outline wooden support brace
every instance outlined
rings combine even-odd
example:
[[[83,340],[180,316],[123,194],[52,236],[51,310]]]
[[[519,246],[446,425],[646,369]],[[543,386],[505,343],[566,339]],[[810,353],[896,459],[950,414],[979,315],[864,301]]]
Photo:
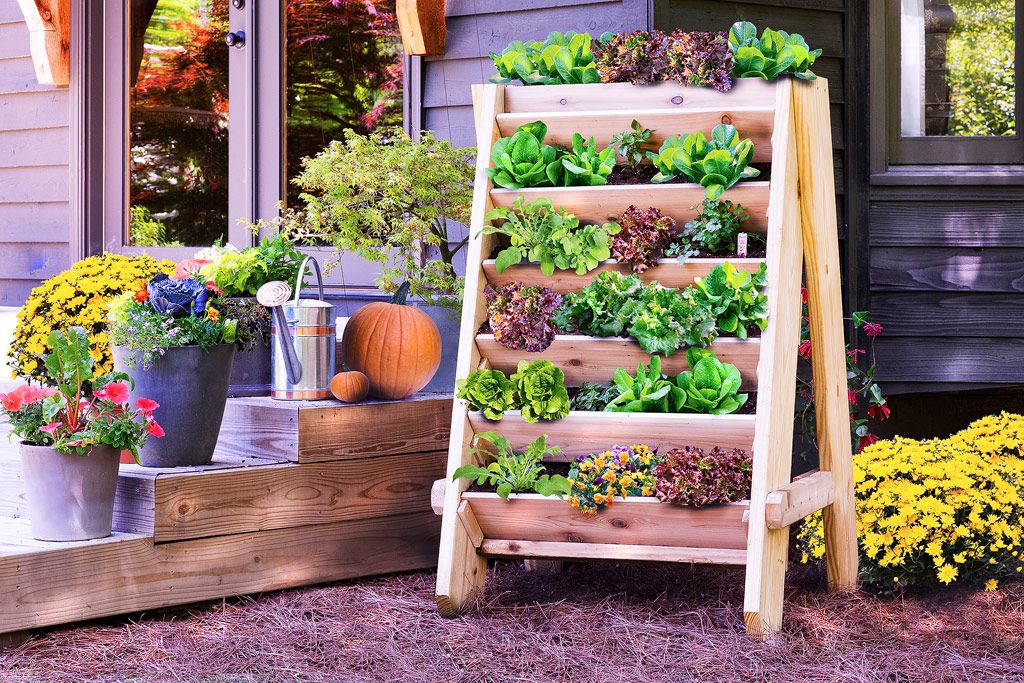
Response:
[[[484,540],[484,535],[468,501],[462,501],[458,509],[458,515],[464,529],[474,547],[479,548]]]
[[[30,48],[38,82],[45,85],[68,86],[70,79],[70,0],[17,0],[29,30]]]
[[[768,495],[766,506],[766,522],[769,529],[782,529],[831,504],[834,499],[835,491],[831,471],[817,471],[795,479],[792,483],[777,488]]]
[[[479,551],[490,557],[512,558],[561,559],[600,561],[624,561],[691,563],[739,566],[746,564],[747,552],[742,549],[730,549],[652,546],[600,543],[589,543],[484,539]]]

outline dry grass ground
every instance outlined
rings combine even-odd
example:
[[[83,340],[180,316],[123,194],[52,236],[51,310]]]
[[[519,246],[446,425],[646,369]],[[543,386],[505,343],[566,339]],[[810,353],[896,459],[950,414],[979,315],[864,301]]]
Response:
[[[742,573],[729,570],[626,566],[572,567],[557,575],[532,575],[513,564],[501,564],[494,571],[486,600],[464,617],[445,621],[435,614],[432,573],[408,574],[334,586],[294,590],[206,606],[185,613],[100,622],[50,631],[0,655],[0,679],[6,683],[110,681],[185,682],[369,681],[435,683],[566,681],[593,683],[625,681],[666,683],[754,681],[919,683],[1024,681],[1024,582],[1009,583],[993,594],[955,589],[927,595],[830,595],[817,571],[797,570],[790,574],[785,631],[767,644],[749,641],[742,630]]]

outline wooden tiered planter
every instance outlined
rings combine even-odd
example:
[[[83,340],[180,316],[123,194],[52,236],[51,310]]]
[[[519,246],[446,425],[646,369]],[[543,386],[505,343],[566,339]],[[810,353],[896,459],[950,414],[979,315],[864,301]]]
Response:
[[[681,224],[692,218],[705,190],[692,184],[541,188],[514,191],[494,188],[487,176],[493,142],[536,119],[548,124],[548,142],[566,145],[575,131],[604,143],[635,119],[655,131],[652,142],[659,146],[665,137],[731,123],[755,144],[755,163],[771,163],[770,180],[740,182],[724,196],[746,207],[751,217],[744,228],[767,235],[767,251],[764,259],[717,259],[663,260],[641,277],[673,287],[683,287],[725,260],[752,271],[767,263],[768,327],[758,339],[718,339],[712,347],[722,360],[738,365],[748,391],[757,391],[755,415],[641,414],[571,412],[565,419],[528,425],[515,411],[491,423],[459,401],[454,404],[447,481],[435,484],[436,506],[443,514],[436,597],[442,615],[456,615],[484,586],[487,558],[662,561],[746,566],[744,617],[750,634],[762,637],[780,628],[790,523],[824,508],[829,581],[835,589],[856,585],[857,563],[835,205],[826,82],[741,80],[730,93],[666,84],[639,87],[626,84],[528,87],[485,85],[473,89],[479,149],[457,377],[484,366],[511,372],[520,359],[547,358],[564,370],[567,384],[608,381],[618,366],[632,370],[650,357],[632,340],[562,335],[542,354],[510,351],[479,331],[486,317],[483,287],[517,280],[566,292],[586,286],[598,271],[626,269],[611,261],[584,276],[559,271],[547,278],[536,265],[517,265],[498,275],[490,257],[497,237],[482,234],[485,212],[496,206],[511,206],[516,197],[547,198],[587,221],[613,221],[630,205],[657,207]],[[663,450],[678,446],[741,448],[753,454],[753,482],[750,501],[697,509],[662,504],[651,498],[630,498],[585,518],[560,499],[520,494],[505,502],[494,494],[466,492],[467,480],[449,481],[456,468],[473,461],[472,448],[478,433],[493,429],[521,448],[541,434],[563,449],[563,459],[639,442]],[[791,482],[792,427],[801,308],[800,288],[803,269],[809,294],[821,470]],[[686,368],[684,353],[665,358],[665,372],[676,373]]]

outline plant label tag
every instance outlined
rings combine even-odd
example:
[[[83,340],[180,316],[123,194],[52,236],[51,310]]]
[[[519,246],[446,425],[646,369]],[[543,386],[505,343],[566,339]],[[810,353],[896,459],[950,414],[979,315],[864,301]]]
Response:
[[[744,258],[747,256],[748,248],[748,238],[747,233],[743,232],[737,234],[737,253],[738,257]]]

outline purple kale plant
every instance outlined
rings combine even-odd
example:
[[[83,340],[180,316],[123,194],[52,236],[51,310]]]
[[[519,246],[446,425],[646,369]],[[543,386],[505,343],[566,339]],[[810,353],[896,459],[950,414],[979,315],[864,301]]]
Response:
[[[669,64],[669,53],[670,41],[668,35],[658,30],[603,35],[593,48],[596,66],[603,82],[630,82],[634,84],[647,84],[665,80]]]
[[[675,231],[676,223],[673,219],[654,207],[642,210],[631,204],[623,214],[619,221],[621,229],[613,238],[611,249],[613,257],[620,262],[627,263],[635,273],[641,273],[657,264],[658,260],[677,236]]]
[[[551,318],[563,299],[561,295],[548,288],[525,286],[518,281],[499,287],[487,286],[484,292],[487,304],[488,320],[496,340],[508,349],[536,352],[544,351],[553,342],[556,332]]]
[[[160,273],[152,278],[147,285],[147,291],[152,308],[158,313],[178,318],[190,316],[200,317],[205,315],[209,291],[204,283],[191,279],[184,279],[180,280],[169,278],[166,274]]]
[[[692,446],[685,446],[680,449],[672,449],[665,454],[663,460],[654,468],[655,494],[659,500],[675,504],[696,507],[713,504],[741,501],[749,497],[752,477],[752,460],[746,452],[738,449],[726,450],[715,447],[708,452]]]
[[[725,32],[685,32],[677,28],[671,35],[668,56],[670,77],[686,85],[708,87],[724,92],[730,91],[733,83],[731,75],[733,64],[733,58]]]

